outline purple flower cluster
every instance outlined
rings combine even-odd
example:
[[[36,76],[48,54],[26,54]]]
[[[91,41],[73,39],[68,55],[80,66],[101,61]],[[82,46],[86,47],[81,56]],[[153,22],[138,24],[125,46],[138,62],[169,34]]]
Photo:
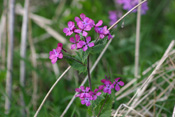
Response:
[[[113,25],[122,15],[123,14],[119,11],[109,11],[109,15],[110,23],[108,24]],[[116,28],[118,26],[116,25],[114,28]]]
[[[128,10],[130,10],[131,9],[139,3],[139,0],[116,0],[117,3],[123,5],[123,9]],[[144,2],[141,6],[141,14],[145,14],[148,9],[147,2]],[[132,11],[135,12],[138,10],[136,9],[134,10]]]
[[[111,94],[111,90],[115,87],[115,90],[118,91],[120,90],[120,86],[124,86],[124,82],[123,81],[119,81],[120,78],[116,78],[114,82],[113,83],[109,80],[110,79],[106,77],[106,79],[102,79],[101,82],[104,83],[103,85],[99,86],[99,90],[103,90],[104,94],[105,93]]]
[[[108,36],[108,39],[111,39],[112,37],[108,29],[107,30],[107,26],[102,27],[100,26],[104,23],[103,22],[102,20],[99,20],[97,24],[91,19],[85,16],[86,15],[82,13],[81,15],[80,13],[80,19],[79,17],[75,17],[75,19],[76,25],[73,21],[69,21],[68,23],[68,27],[63,29],[63,31],[66,35],[67,36],[72,36],[70,35],[75,34],[75,37],[70,37],[69,41],[72,43],[71,47],[72,51],[74,49],[83,49],[81,50],[86,51],[87,49],[92,47],[95,46],[94,42],[91,41],[91,37],[89,36],[88,35],[88,31],[90,31],[93,27],[95,31],[95,32],[99,34],[99,38],[102,39],[106,36]],[[60,43],[58,43],[58,45],[56,49],[53,49],[53,51],[50,51],[49,55],[50,53],[49,59],[51,59],[52,64],[56,63],[57,60],[63,58],[62,47],[63,45]]]
[[[79,97],[81,101],[81,104],[84,104],[82,105],[86,104],[86,106],[90,106],[91,105],[91,101],[96,100],[98,95],[99,97],[101,94],[100,90],[101,91],[103,91],[105,93],[111,94],[111,90],[115,88],[116,91],[119,91],[120,90],[120,86],[124,86],[124,82],[123,81],[119,81],[120,78],[116,78],[114,82],[113,83],[109,80],[110,79],[106,77],[106,79],[102,79],[101,81],[103,84],[104,85],[100,85],[97,90],[96,88],[93,93],[93,91],[90,91],[90,88],[88,87],[85,88],[84,86],[80,86],[80,88],[76,88],[75,91],[79,93],[75,96],[78,97]]]
[[[81,50],[85,51],[90,47],[91,47],[95,46],[93,42],[91,42],[91,38],[92,37],[88,36],[88,31],[90,31],[93,27],[96,33],[97,32],[99,35],[100,39],[102,39],[106,36],[108,36],[108,39],[112,38],[112,37],[108,29],[107,30],[107,26],[101,27],[100,27],[103,23],[102,19],[101,21],[100,19],[96,25],[95,22],[91,19],[85,16],[86,15],[82,13],[81,15],[80,13],[80,19],[79,17],[75,17],[75,19],[77,26],[76,26],[74,22],[70,21],[68,23],[68,28],[64,28],[63,31],[66,35],[66,36],[70,36],[74,33],[75,33],[75,37],[70,37],[70,42],[72,43],[71,48],[72,49],[83,49]]]
[[[89,101],[95,100],[98,98],[96,97],[101,95],[101,92],[97,92],[100,90],[96,89],[95,88],[94,92],[89,90],[91,89],[88,87],[85,88],[84,86],[80,86],[80,88],[76,88],[75,91],[79,93],[75,96],[78,97],[81,99],[81,104],[84,104],[82,105],[86,104],[86,106],[90,106],[91,104],[91,102]]]
[[[58,43],[57,48],[56,49],[52,49],[54,50],[49,52],[51,53],[48,54],[50,54],[49,59],[51,59],[52,64],[56,63],[57,59],[62,59],[63,57],[62,48],[63,44],[62,43]]]

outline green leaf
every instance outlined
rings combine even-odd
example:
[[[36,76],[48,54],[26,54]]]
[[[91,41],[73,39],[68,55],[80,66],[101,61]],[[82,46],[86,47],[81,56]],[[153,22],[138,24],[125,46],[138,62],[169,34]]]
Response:
[[[74,56],[66,54],[64,54],[65,56],[63,57],[65,57],[67,61],[72,67],[73,68],[79,71],[79,73],[85,73],[87,70],[86,64],[84,64],[79,56],[78,54],[78,56]]]
[[[91,49],[90,52],[92,54],[96,54],[101,52],[105,46],[107,42],[107,38],[103,38],[105,39],[100,39],[96,42],[98,43],[95,43],[95,46],[91,48],[89,49]]]

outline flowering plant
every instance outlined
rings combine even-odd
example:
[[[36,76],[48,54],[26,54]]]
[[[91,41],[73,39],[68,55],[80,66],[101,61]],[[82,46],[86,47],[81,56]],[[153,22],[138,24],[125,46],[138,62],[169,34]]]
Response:
[[[79,97],[81,101],[81,104],[88,106],[94,105],[94,101],[99,100],[100,100],[98,97],[102,97],[100,102],[102,102],[104,98],[108,98],[106,96],[111,94],[113,88],[114,90],[114,87],[116,91],[119,91],[120,89],[119,85],[122,86],[124,85],[124,82],[120,81],[119,82],[117,81],[121,78],[116,78],[113,83],[110,79],[109,77],[108,79],[106,75],[105,78],[100,81],[104,84],[96,88],[97,89],[92,90],[91,81],[91,77],[89,69],[89,56],[96,53],[100,51],[100,47],[104,47],[104,46],[108,40],[112,39],[112,36],[107,28],[107,26],[102,26],[103,22],[104,21],[100,20],[95,24],[95,21],[91,19],[84,14],[80,14],[80,19],[79,17],[75,17],[75,24],[72,20],[68,22],[68,27],[64,28],[63,31],[66,35],[67,36],[71,36],[69,40],[72,45],[71,45],[70,49],[73,50],[78,50],[76,51],[77,55],[71,55],[63,48],[63,44],[59,43],[58,44],[57,48],[50,51],[49,55],[50,53],[49,59],[51,59],[52,64],[56,63],[56,61],[65,58],[73,68],[77,69],[80,73],[82,72],[86,72],[87,70],[88,75],[89,87],[80,86],[80,88],[76,88],[75,90],[77,93],[76,97]],[[89,34],[90,29],[91,30],[95,30],[93,31],[98,34],[97,40],[93,40]],[[95,110],[94,106],[91,110],[95,111]],[[97,105],[96,103],[96,107],[99,105],[100,107],[100,104]]]

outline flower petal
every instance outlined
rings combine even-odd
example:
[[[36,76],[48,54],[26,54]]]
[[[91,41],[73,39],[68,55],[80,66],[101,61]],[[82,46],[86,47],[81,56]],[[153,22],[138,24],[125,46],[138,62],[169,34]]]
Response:
[[[80,93],[81,92],[79,88],[76,88],[75,91]]]
[[[71,47],[72,50],[76,48],[76,44],[72,44]]]
[[[86,42],[89,43],[91,41],[91,37],[89,36],[86,38]]]
[[[115,81],[118,82],[118,80],[121,78],[116,78]]]
[[[99,90],[102,90],[104,87],[104,85],[100,85],[102,86],[99,86]]]
[[[74,22],[70,21],[69,20],[68,25],[69,29],[72,30],[73,30],[74,26],[75,26]]]
[[[104,83],[106,82],[106,79],[102,79],[101,82]]]
[[[116,83],[115,90],[117,91],[121,90],[120,89],[119,85],[117,84]]]
[[[82,30],[78,29],[75,29],[74,32],[77,33],[81,33]]]
[[[77,24],[80,29],[84,29],[84,23],[83,25],[82,21],[79,21]]]
[[[119,81],[118,83],[120,86],[124,86],[124,82],[123,81]]]
[[[81,19],[84,20],[86,18],[85,14],[81,13],[83,14],[80,14]]]
[[[64,58],[63,57],[63,56],[62,52],[61,52],[58,57],[60,59]]]
[[[64,28],[63,31],[65,33],[69,32],[69,28]]]
[[[89,100],[87,103],[86,101],[86,106],[90,106],[91,104]]]
[[[85,87],[84,86],[80,86],[80,88],[83,92],[85,89]]]
[[[81,100],[81,104],[85,105],[84,104],[86,103],[85,100]]]
[[[86,44],[83,48],[83,51],[86,51],[88,48]]]
[[[88,33],[84,31],[83,30],[83,34],[81,34],[85,37],[86,37]]]
[[[101,21],[100,19],[97,24],[94,26],[101,26],[103,23],[102,19]]]
[[[75,43],[75,41],[74,37],[70,37],[69,41],[72,43]]]
[[[79,17],[75,17],[75,21],[78,23],[80,21],[81,21]]]
[[[56,63],[57,59],[57,57],[51,60],[52,64]]]
[[[75,35],[76,41],[77,42],[79,42],[80,38],[81,37],[77,34]]]
[[[93,47],[94,45],[93,41],[92,43],[89,43],[88,45],[89,47]]]

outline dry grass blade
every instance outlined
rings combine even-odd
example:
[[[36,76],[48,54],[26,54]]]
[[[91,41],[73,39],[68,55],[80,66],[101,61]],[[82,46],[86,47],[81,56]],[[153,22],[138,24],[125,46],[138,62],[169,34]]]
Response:
[[[35,23],[48,32],[48,34],[49,34],[53,37],[60,42],[64,44],[67,42],[65,38],[59,34],[59,33],[49,26],[47,25],[49,25],[53,22],[52,21],[43,17],[30,13],[29,12],[29,16]],[[16,9],[16,13],[20,15],[24,15],[24,9],[18,4]]]
[[[25,86],[25,68],[26,70],[25,66],[25,62],[24,60],[26,57],[26,47],[27,37],[28,21],[28,14],[29,4],[29,0],[25,0],[25,5],[23,19],[21,34],[21,42],[20,55],[22,59],[20,61],[20,82],[21,88],[24,88]],[[25,104],[23,94],[21,90],[20,95],[20,101],[22,108],[21,107],[22,116],[23,116],[27,115],[25,113]]]
[[[175,105],[174,108],[172,117],[175,117]]]
[[[7,36],[7,13],[8,9],[7,4],[8,6],[7,0],[4,0],[3,7],[3,12],[1,17],[0,26],[0,56],[2,60],[2,64],[0,66],[1,66],[0,69],[5,69],[6,54],[6,42],[7,38],[6,40]]]
[[[140,41],[140,34],[141,20],[141,7],[140,5],[137,9],[137,21],[136,30],[136,34],[135,49],[135,77],[138,77],[139,69],[139,55]],[[141,1],[142,0],[139,0],[139,4]]]
[[[54,88],[64,75],[68,72],[71,67],[70,65],[61,75],[52,86],[44,98],[38,109],[35,114],[34,117],[38,117],[37,116],[40,110],[44,104],[47,98],[50,94]]]
[[[5,98],[5,113],[9,113],[10,108],[11,104],[10,99],[11,101],[12,93],[12,79],[13,63],[13,48],[14,44],[13,46],[14,42],[14,23],[15,17],[14,13],[15,5],[15,0],[9,0],[9,11],[8,16],[9,14],[8,19],[8,27],[9,25],[8,30],[9,34],[7,35],[9,35],[8,39],[9,37],[8,44],[8,48],[7,63],[7,68],[6,83],[6,92],[7,96]]]
[[[126,116],[130,116],[131,114],[133,117],[133,111],[135,110],[145,116],[158,116],[153,114],[158,114],[151,111],[154,110],[156,108],[156,112],[157,112],[162,115],[163,115],[162,111],[162,107],[156,107],[155,103],[156,104],[158,102],[163,104],[160,106],[164,106],[165,105],[164,101],[166,101],[174,88],[175,81],[174,77],[174,73],[175,69],[173,61],[175,60],[175,54],[174,49],[173,49],[175,45],[175,41],[172,41],[162,57],[159,61],[154,64],[149,68],[145,71],[142,73],[144,73],[142,77],[147,74],[150,74],[150,75],[141,81],[140,81],[135,85],[130,85],[130,84],[133,80],[129,82],[129,84],[125,89],[122,95],[122,99],[126,97],[131,99],[129,101],[127,104],[130,108],[125,107],[125,108],[122,109],[121,107],[123,104],[117,109],[117,113],[115,114],[122,114],[123,116],[124,112]],[[137,91],[134,95],[132,94],[133,90],[137,90]],[[152,92],[156,89],[156,95]],[[152,68],[154,68],[152,72],[150,73],[150,72]],[[138,114],[134,115],[137,116],[137,115]],[[130,96],[131,94],[131,98]]]

